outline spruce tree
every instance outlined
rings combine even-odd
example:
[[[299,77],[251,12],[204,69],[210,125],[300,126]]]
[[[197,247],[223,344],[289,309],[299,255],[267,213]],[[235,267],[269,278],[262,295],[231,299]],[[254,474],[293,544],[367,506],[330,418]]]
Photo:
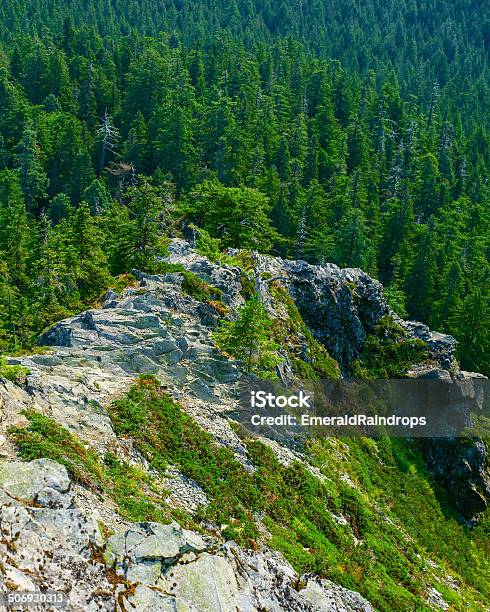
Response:
[[[278,346],[271,337],[271,320],[264,306],[259,300],[257,296],[251,298],[240,308],[237,320],[223,322],[221,326],[213,335],[215,341],[221,349],[243,362],[246,371],[265,378],[274,377],[274,368],[280,361],[277,352]]]
[[[21,185],[24,194],[26,206],[29,212],[36,212],[38,206],[47,195],[48,179],[43,167],[41,156],[40,146],[37,141],[37,135],[31,124],[28,123],[25,127],[23,132],[22,139],[18,146],[17,165],[20,173]]]
[[[68,227],[70,231],[70,241],[77,254],[76,275],[76,283],[82,300],[88,302],[100,296],[101,292],[107,287],[110,278],[107,259],[104,250],[104,241],[103,234],[96,220],[91,214],[89,205],[83,201],[68,219]]]

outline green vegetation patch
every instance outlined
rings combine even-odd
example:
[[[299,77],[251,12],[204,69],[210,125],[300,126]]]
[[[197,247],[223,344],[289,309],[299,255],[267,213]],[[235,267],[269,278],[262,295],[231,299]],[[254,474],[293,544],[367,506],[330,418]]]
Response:
[[[130,273],[124,273],[115,277],[109,285],[109,289],[114,291],[116,293],[122,293],[126,289],[130,287],[135,287],[138,285],[138,281],[134,275]]]
[[[182,289],[183,293],[199,301],[210,304],[218,310],[225,312],[228,310],[222,302],[222,293],[221,289],[214,287],[202,279],[194,273],[188,270],[181,264],[161,263],[158,268],[158,272],[162,274],[179,273],[183,278]]]
[[[255,286],[250,274],[250,272],[254,270],[255,264],[251,251],[244,249],[239,250],[233,255],[222,252],[221,240],[211,237],[210,234],[203,229],[195,226],[190,227],[194,227],[197,235],[196,244],[196,251],[214,263],[222,265],[233,266],[239,268],[241,275],[241,294],[245,299],[249,299],[255,295]]]
[[[345,565],[349,570],[342,583],[361,592],[380,610],[429,609],[420,603],[428,570],[425,560],[431,558],[441,568],[434,571],[442,584],[450,573],[462,587],[459,594],[446,582],[443,590],[435,585],[456,610],[484,610],[477,602],[487,601],[490,596],[488,577],[490,570],[490,558],[488,554],[488,514],[474,531],[462,525],[452,508],[446,492],[431,480],[417,442],[389,437],[379,439],[312,440],[308,445],[307,454],[311,463],[332,480],[334,489],[344,484],[345,474],[356,485],[341,499],[342,513],[353,527],[360,544],[346,555]]]
[[[235,460],[233,453],[229,448],[216,445],[212,436],[200,428],[170,397],[160,390],[159,383],[153,377],[145,376],[121,399],[112,404],[110,414],[117,436],[130,436],[134,444],[150,463],[150,467],[164,474],[168,463],[177,466],[180,471],[200,485],[212,501],[210,507],[202,512],[219,525],[228,524],[224,531],[225,536],[241,540],[258,537],[251,513],[258,493],[255,489],[252,478],[242,465]]]
[[[204,431],[169,397],[160,389],[158,381],[151,377],[142,377],[126,396],[111,406],[111,416],[118,436],[129,436],[155,469],[163,472],[167,464],[171,463],[202,487],[211,502],[197,513],[196,519],[213,523],[225,538],[233,538],[242,545],[253,546],[262,536],[261,523],[269,532],[268,544],[285,555],[298,572],[313,572],[362,593],[380,610],[429,610],[424,601],[427,573],[424,560],[429,549],[447,572],[450,567],[464,576],[462,595],[449,590],[460,607],[464,597],[474,602],[486,588],[476,566],[486,562],[483,551],[475,559],[471,533],[459,524],[455,518],[446,518],[428,481],[420,454],[415,450],[405,449],[403,441],[348,441],[345,466],[338,449],[334,452],[327,442],[315,441],[306,449],[311,462],[325,474],[324,480],[315,476],[297,461],[286,467],[280,463],[270,447],[241,433],[255,471],[250,472],[235,458],[231,449],[217,445],[212,435]],[[332,513],[344,515],[347,524],[339,524]],[[421,515],[412,511],[427,500]],[[346,472],[356,486],[351,486],[342,475]],[[391,522],[383,519],[382,512],[391,518]],[[424,516],[425,525],[420,525],[420,516]],[[442,535],[434,536],[439,528]]]
[[[273,282],[270,287],[270,293],[275,303],[284,307],[287,314],[285,318],[276,318],[273,323],[273,333],[275,339],[288,356],[295,372],[298,376],[306,380],[333,379],[340,379],[340,369],[335,359],[330,356],[326,348],[316,340],[302,318],[290,294],[277,282]]]
[[[158,485],[154,479],[143,471],[120,460],[113,453],[107,453],[102,459],[94,448],[83,442],[75,435],[52,419],[34,411],[28,410],[23,413],[29,421],[29,425],[25,428],[12,427],[9,431],[22,459],[29,461],[40,458],[49,458],[65,466],[73,479],[91,489],[108,495],[115,501],[122,517],[130,521],[157,521],[166,523],[171,520],[172,513],[162,501],[165,492]]]
[[[141,378],[125,397],[115,402],[109,411],[118,436],[130,436],[138,449],[148,460],[153,468],[163,472],[168,464],[176,465],[181,472],[201,486],[210,500],[209,506],[201,510],[199,517],[223,527],[223,537],[235,539],[243,544],[251,544],[259,537],[258,516],[266,517],[270,524],[287,527],[297,515],[300,520],[308,521],[334,542],[347,544],[349,539],[345,528],[337,525],[326,507],[337,504],[327,486],[312,475],[298,462],[286,467],[280,464],[271,449],[256,440],[244,438],[249,454],[256,469],[252,473],[239,462],[230,448],[216,444],[212,435],[201,429],[193,419],[184,413],[178,404],[163,392],[154,378],[146,376]]]
[[[391,439],[310,440],[305,449],[308,459],[325,476],[318,478],[297,461],[285,466],[279,462],[271,448],[241,432],[254,471],[249,471],[235,457],[231,449],[220,445],[168,396],[154,377],[144,375],[124,397],[112,403],[109,411],[117,436],[128,438],[150,463],[151,468],[163,475],[168,465],[173,465],[202,488],[211,503],[199,510],[194,519],[165,507],[155,479],[109,454],[101,460],[96,451],[51,419],[32,411],[25,412],[30,424],[26,429],[14,428],[10,431],[23,459],[49,457],[66,465],[72,476],[87,486],[110,495],[128,520],[169,520],[171,516],[192,527],[211,522],[224,538],[232,538],[244,546],[253,546],[264,536],[263,526],[269,531],[268,544],[285,555],[298,572],[311,572],[360,592],[380,611],[430,610],[424,602],[428,580],[433,582],[455,610],[483,610],[482,602],[489,599],[488,517],[473,531],[462,526],[451,512],[443,494],[429,480],[421,454],[415,442]],[[446,580],[448,573],[458,580],[460,591],[454,590]],[[426,558],[432,558],[441,570],[426,567]],[[340,514],[344,517],[341,523],[334,516]]]
[[[404,376],[408,370],[416,364],[426,361],[429,357],[428,347],[424,341],[409,338],[403,328],[393,321],[390,316],[384,316],[377,323],[372,333],[367,338],[362,349],[360,359],[352,363],[352,373],[354,377],[371,379],[384,378],[399,378]]]
[[[0,357],[0,378],[4,378],[16,384],[25,382],[26,376],[31,372],[28,368],[18,365],[9,365],[4,357]]]

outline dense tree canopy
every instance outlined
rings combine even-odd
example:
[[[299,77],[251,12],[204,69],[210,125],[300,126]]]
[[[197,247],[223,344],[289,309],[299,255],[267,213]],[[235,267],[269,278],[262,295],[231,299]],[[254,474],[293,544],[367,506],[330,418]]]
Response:
[[[489,372],[489,214],[490,196],[489,73],[490,19],[487,6],[479,2],[402,0],[394,2],[275,2],[162,2],[155,0],[62,2],[58,0],[3,0],[0,17],[0,348],[10,350],[28,345],[43,327],[95,300],[114,274],[149,265],[162,246],[162,236],[184,220],[201,225],[224,245],[255,248],[316,263],[331,261],[343,266],[360,266],[381,280],[397,309],[459,338],[462,366]]]
[[[173,45],[183,44],[187,46],[197,40],[203,43],[214,37],[217,42],[231,35],[249,47],[266,46],[279,37],[290,37],[321,56],[340,60],[347,69],[360,72],[373,69],[379,78],[385,78],[393,69],[399,77],[404,94],[422,96],[427,103],[435,96],[434,83],[445,93],[445,103],[451,111],[475,110],[475,96],[482,117],[488,117],[488,99],[490,32],[490,9],[487,3],[476,0],[399,0],[392,2],[341,0],[296,2],[290,0],[132,0],[31,0],[22,3],[18,0],[3,0],[0,13],[5,38],[9,41],[20,33],[31,35],[51,35],[71,51],[82,49],[88,38],[126,36],[136,32],[150,37],[166,31]],[[51,71],[63,72],[62,62],[56,54],[50,59],[44,54],[44,64],[33,69],[40,71],[48,63]]]

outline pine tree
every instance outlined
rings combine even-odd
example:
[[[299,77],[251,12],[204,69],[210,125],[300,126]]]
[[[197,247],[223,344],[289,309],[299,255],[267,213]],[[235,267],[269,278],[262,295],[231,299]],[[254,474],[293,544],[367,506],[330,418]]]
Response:
[[[35,131],[29,123],[24,128],[22,139],[18,146],[17,163],[20,172],[21,184],[28,212],[35,212],[41,201],[46,197],[47,193],[48,179],[43,167],[40,148],[37,140],[37,136]]]
[[[422,157],[419,161],[417,170],[416,181],[414,188],[415,193],[414,197],[415,211],[419,220],[427,220],[432,213],[436,212],[439,207],[440,199],[440,179],[437,159],[434,154],[428,153]]]
[[[90,130],[96,126],[97,120],[97,102],[95,96],[95,69],[93,61],[94,60],[84,61],[80,69],[85,75],[81,81],[78,96],[78,102],[79,110],[78,114],[80,118],[85,121]]]
[[[77,254],[76,277],[76,283],[82,300],[89,301],[99,297],[102,291],[107,287],[109,279],[108,263],[103,249],[104,241],[102,232],[98,226],[96,219],[91,215],[89,205],[83,201],[68,220],[68,226],[71,234],[70,241]]]
[[[126,146],[125,157],[136,169],[138,173],[143,174],[149,169],[150,163],[150,155],[148,139],[148,129],[143,115],[139,110],[134,120],[131,125]]]
[[[482,286],[474,286],[462,301],[452,322],[452,327],[459,342],[458,353],[463,368],[473,371],[477,370],[488,376],[490,372],[490,305],[489,276],[488,272],[482,276]]]
[[[51,134],[53,151],[46,163],[49,178],[50,196],[52,197],[59,193],[67,193],[75,204],[80,201],[83,192],[94,178],[90,154],[85,143],[83,126],[76,117],[66,114],[54,114],[49,120],[49,129]]]
[[[24,201],[19,178],[16,172],[5,170],[0,172],[0,259],[3,269],[3,296],[4,302],[0,307],[6,316],[4,327],[9,348],[18,349],[30,340],[30,319],[27,301],[29,286],[28,266],[29,248],[29,232]]]
[[[238,319],[233,321],[225,321],[213,335],[214,340],[221,349],[243,362],[246,371],[265,378],[274,377],[274,368],[281,361],[277,353],[278,345],[271,339],[271,320],[264,306],[256,296],[249,299],[240,309]]]
[[[11,347],[12,339],[12,333],[14,329],[12,317],[12,303],[13,299],[12,294],[13,289],[9,281],[8,268],[6,262],[0,258],[0,352],[6,351]]]
[[[105,186],[99,179],[95,179],[84,191],[83,196],[84,201],[87,202],[93,215],[101,215],[109,206],[110,199]]]
[[[3,136],[0,133],[0,171],[6,169],[8,165],[8,155],[7,150]]]
[[[136,54],[130,65],[127,77],[127,85],[124,106],[125,113],[128,118],[135,117],[139,110],[147,122],[157,106],[163,102],[165,93],[165,88],[168,78],[168,69],[166,58],[155,49],[151,47],[147,47],[143,50]]]
[[[291,140],[290,152],[292,159],[292,168],[293,174],[297,176],[303,174],[308,151],[308,134],[306,120],[304,114],[302,113],[296,117]]]
[[[193,114],[195,102],[190,86],[186,85],[183,97],[189,96],[188,104],[182,104],[177,96],[169,97],[155,115],[150,129],[154,135],[152,145],[155,152],[155,162],[164,172],[171,172],[178,190],[193,185],[198,177],[199,166],[198,162],[199,156],[195,135],[195,120]]]
[[[190,194],[184,205],[184,209],[194,222],[200,225],[214,237],[220,237],[224,246],[234,246],[269,251],[278,234],[272,227],[268,216],[270,205],[267,197],[257,190],[250,188],[233,188],[225,187],[217,181],[205,181]]]
[[[46,91],[47,95],[55,96],[60,103],[61,108],[65,110],[73,110],[73,98],[71,85],[69,71],[64,53],[58,49],[54,49],[49,55],[48,64],[48,71],[46,77]]]
[[[435,264],[434,241],[434,227],[432,223],[428,226],[421,226],[419,230],[418,244],[415,255],[411,272],[406,281],[406,291],[408,298],[408,309],[410,314],[415,320],[428,321],[430,317],[433,303],[433,294],[436,268]]]
[[[63,193],[60,193],[50,200],[48,207],[48,215],[50,220],[53,225],[55,225],[61,221],[69,216],[72,209],[71,202],[69,196]]]
[[[390,200],[382,217],[382,239],[378,262],[381,282],[385,284],[390,284],[395,271],[397,262],[399,263],[401,257],[404,257],[408,241],[413,231],[414,218],[412,206],[411,202],[408,197],[402,196],[402,199],[394,199]],[[403,277],[403,271],[399,270],[400,273]]]
[[[336,248],[336,263],[342,267],[359,267],[365,269],[370,259],[370,255],[371,247],[368,235],[368,231],[362,211],[358,209],[350,209],[343,216],[339,226],[338,236]]]
[[[34,280],[32,297],[37,329],[43,329],[72,314],[69,307],[73,302],[71,277],[72,263],[66,256],[66,246],[58,240],[53,240],[53,231],[50,219],[46,213],[42,213],[37,226],[37,240],[31,260],[32,275]],[[77,301],[78,294],[74,300]]]
[[[282,136],[279,147],[275,157],[275,165],[277,169],[279,176],[281,180],[286,182],[290,180],[291,176],[291,159],[287,137]]]
[[[3,136],[6,143],[11,147],[21,139],[28,112],[25,96],[18,87],[14,85],[10,76],[6,69],[0,66],[0,132]]]
[[[25,204],[18,174],[10,170],[0,171],[0,252],[8,267],[10,283],[19,289],[23,289],[27,283],[27,269],[29,232]]]
[[[130,187],[125,191],[122,202],[114,201],[106,216],[105,223],[105,230],[108,238],[111,270],[116,274],[135,268],[149,272],[157,269],[157,256],[163,254],[165,243],[165,235],[168,230],[171,217],[173,198],[172,190],[170,185],[166,185],[161,189],[152,186],[146,177],[141,176],[138,180],[138,184]]]

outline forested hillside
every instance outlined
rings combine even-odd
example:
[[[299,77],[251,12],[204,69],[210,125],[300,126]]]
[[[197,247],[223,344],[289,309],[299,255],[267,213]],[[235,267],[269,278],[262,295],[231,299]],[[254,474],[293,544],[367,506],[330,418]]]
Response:
[[[490,46],[490,9],[487,3],[476,0],[434,0],[429,3],[423,0],[397,0],[388,2],[344,0],[297,2],[290,0],[219,0],[212,2],[201,0],[108,0],[32,0],[22,3],[17,0],[4,0],[0,9],[0,22],[3,26],[5,39],[10,40],[20,33],[47,35],[48,28],[55,36],[69,22],[87,28],[84,37],[90,37],[94,34],[117,36],[138,32],[150,37],[166,31],[176,45],[180,41],[189,46],[197,40],[203,43],[215,35],[232,36],[250,47],[269,43],[278,37],[290,37],[321,56],[340,60],[347,69],[362,72],[373,69],[380,83],[394,69],[400,80],[403,95],[415,95],[426,104],[430,103],[434,82],[444,91],[444,110],[454,116],[488,118],[489,104],[489,76],[488,53]]]
[[[371,1],[359,8],[355,2],[311,3],[163,3],[158,1],[65,3],[55,0],[5,1],[0,8],[0,337],[2,352],[31,346],[38,332],[54,321],[95,302],[117,275],[137,267],[151,270],[155,253],[165,252],[165,235],[181,231],[184,223],[195,223],[227,246],[252,248],[318,263],[331,261],[343,266],[359,266],[382,281],[396,310],[458,337],[462,367],[490,373],[489,237],[490,161],[488,62],[490,23],[487,9],[478,2],[390,2],[388,7]]]

